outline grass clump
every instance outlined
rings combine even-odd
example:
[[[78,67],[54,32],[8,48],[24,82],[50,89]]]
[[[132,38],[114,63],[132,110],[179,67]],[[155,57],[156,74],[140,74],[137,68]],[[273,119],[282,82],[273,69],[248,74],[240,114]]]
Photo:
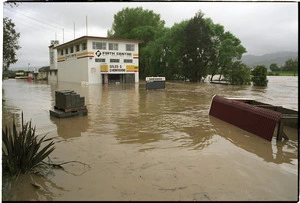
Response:
[[[35,132],[35,127],[32,127],[31,121],[24,123],[23,118],[23,112],[22,114],[22,122],[20,131],[18,131],[14,119],[13,120],[13,125],[11,129],[6,126],[5,130],[2,129],[2,166],[3,174],[14,176],[17,176],[21,173],[25,173],[29,172],[38,167],[44,164],[43,161],[55,149],[54,145],[53,138],[46,139],[46,135],[39,139]],[[43,143],[51,141],[45,145]]]

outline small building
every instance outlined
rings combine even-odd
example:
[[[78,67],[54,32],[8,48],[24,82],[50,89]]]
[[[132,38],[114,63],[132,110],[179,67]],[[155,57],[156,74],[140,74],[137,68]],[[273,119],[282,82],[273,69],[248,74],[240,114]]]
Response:
[[[48,78],[48,77],[50,66],[45,66],[38,69],[35,69],[33,73],[34,75],[34,80],[47,80]]]
[[[49,46],[50,58],[50,71],[48,77],[49,80],[53,80],[57,79],[57,81],[72,82],[95,84],[118,82],[122,83],[139,82],[139,43],[143,42],[140,40],[125,39],[88,36],[84,36],[59,45],[58,41],[55,40],[51,41],[51,45]]]

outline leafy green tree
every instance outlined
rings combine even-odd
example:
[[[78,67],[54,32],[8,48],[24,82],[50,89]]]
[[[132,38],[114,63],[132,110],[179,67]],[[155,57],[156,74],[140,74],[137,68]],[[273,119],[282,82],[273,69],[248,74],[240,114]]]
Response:
[[[261,66],[256,66],[251,72],[252,77],[251,80],[253,83],[253,85],[258,86],[267,86],[268,81],[267,78],[267,68],[263,65],[259,65]]]
[[[213,52],[211,57],[211,61],[212,61],[210,68],[209,66],[209,71],[211,75],[211,81],[212,81],[215,74],[220,74],[219,81],[223,75],[224,72],[226,72],[226,68],[230,67],[233,61],[240,60],[242,56],[242,54],[246,53],[246,49],[241,45],[241,41],[231,33],[227,31],[228,32],[224,32],[224,27],[218,24],[213,24],[211,25],[214,31],[213,40]]]
[[[15,25],[12,21],[12,20],[6,17],[3,20],[3,71],[7,71],[9,69],[10,65],[16,63],[18,60],[16,56],[16,51],[20,49],[19,43],[18,40],[20,36],[20,32],[19,34],[15,29]]]
[[[250,85],[251,80],[250,75],[250,70],[248,66],[240,61],[235,61],[225,69],[224,70],[224,76],[225,80],[229,82],[229,84],[236,85]]]
[[[292,71],[294,72],[294,76],[298,70],[298,59],[290,59],[284,62],[286,63],[280,68],[284,71]]]
[[[220,79],[227,67],[230,67],[230,64],[235,61],[240,60],[242,56],[242,54],[246,53],[246,49],[241,45],[241,41],[231,33],[230,32],[226,32],[222,35],[221,39],[220,54],[218,58],[216,59],[219,61],[220,77]]]
[[[271,71],[275,72],[276,71],[280,71],[280,69],[276,63],[272,63],[269,67]]]
[[[144,10],[141,6],[136,8],[125,8],[120,11],[114,15],[114,21],[112,25],[112,29],[108,30],[108,37],[122,38],[133,39],[138,39],[143,40],[146,44],[151,40],[155,39],[156,35],[160,33],[163,30],[165,22],[160,19],[160,15],[155,13],[151,10]]]
[[[224,34],[224,27],[221,25],[212,23],[211,26],[213,30],[212,44],[213,48],[212,46],[211,62],[209,65],[208,69],[208,73],[211,74],[211,78],[210,80],[212,81],[214,76],[220,72],[221,63],[220,59],[222,54],[220,48],[221,50],[222,42],[222,37]]]
[[[164,63],[165,67],[164,72],[165,76],[169,79],[180,79],[184,78],[185,72],[183,68],[183,55],[182,50],[184,46],[184,32],[188,22],[189,21],[185,20],[180,23],[175,23],[171,28],[166,31],[164,35],[162,41],[165,43],[157,43],[159,44],[163,44],[164,46],[163,48],[162,59]]]
[[[186,76],[190,79],[190,81],[196,82],[200,82],[204,78],[207,76],[207,68],[210,61],[210,57],[212,50],[212,39],[211,37],[213,32],[210,25],[211,21],[204,18],[204,15],[200,10],[188,23],[185,29],[184,36],[185,36],[184,41],[183,53],[184,71],[186,72]]]
[[[108,37],[121,38],[132,39],[136,39],[143,40],[143,42],[140,46],[140,66],[139,71],[141,79],[142,78],[146,77],[150,72],[151,67],[149,67],[150,63],[149,62],[149,56],[150,50],[144,50],[148,43],[163,35],[165,30],[164,26],[165,22],[160,19],[160,15],[155,13],[151,10],[145,10],[141,7],[136,8],[125,8],[120,11],[114,15],[114,21],[111,29],[107,32]]]

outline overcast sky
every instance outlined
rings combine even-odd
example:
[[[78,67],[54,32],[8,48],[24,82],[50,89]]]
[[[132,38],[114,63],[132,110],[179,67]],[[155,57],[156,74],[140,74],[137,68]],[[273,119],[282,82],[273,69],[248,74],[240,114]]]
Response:
[[[85,35],[107,37],[107,30],[111,28],[115,14],[124,8],[129,7],[135,8],[140,6],[144,9],[153,10],[155,14],[160,14],[161,20],[165,20],[165,27],[171,27],[176,23],[190,19],[200,10],[204,13],[206,18],[211,18],[215,24],[220,24],[224,26],[225,31],[229,31],[234,35],[241,40],[242,45],[246,48],[247,54],[256,55],[261,55],[274,52],[287,51],[298,51],[298,4],[295,2],[267,2],[263,3],[257,2],[151,2],[109,2],[87,3],[83,2],[77,3],[52,3],[24,2],[12,7],[8,5],[3,5],[3,17],[9,17],[15,23],[17,32],[20,33],[19,43],[22,48],[17,52],[18,62],[10,67],[12,68],[27,67],[30,62],[29,68],[45,66],[49,66],[49,53],[48,48],[51,40],[59,40],[60,43],[67,42],[74,39],[74,26],[75,28],[75,39]],[[87,20],[88,33],[86,33],[86,18]]]

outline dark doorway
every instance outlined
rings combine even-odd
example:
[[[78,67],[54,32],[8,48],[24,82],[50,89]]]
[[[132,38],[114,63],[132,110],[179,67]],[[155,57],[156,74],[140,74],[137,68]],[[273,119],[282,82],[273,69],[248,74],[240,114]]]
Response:
[[[108,81],[109,83],[113,83],[120,82],[120,74],[109,74],[108,77]]]

